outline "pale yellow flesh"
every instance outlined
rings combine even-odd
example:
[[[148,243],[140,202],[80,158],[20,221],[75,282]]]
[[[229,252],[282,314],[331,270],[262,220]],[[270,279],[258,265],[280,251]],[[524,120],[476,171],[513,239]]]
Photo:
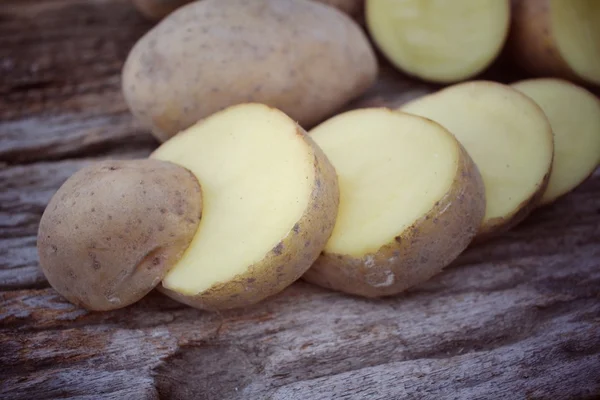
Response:
[[[509,3],[503,0],[366,0],[366,17],[369,31],[384,54],[397,66],[407,72],[425,79],[442,82],[450,82],[464,79],[474,75],[486,68],[500,52],[507,35],[509,24]]]
[[[172,268],[163,281],[164,287],[186,295],[199,294],[217,283],[229,281],[237,275],[246,271],[249,266],[259,261],[288,234],[303,214],[308,204],[314,177],[312,152],[303,139],[297,133],[297,125],[283,113],[262,105],[252,104],[232,107],[210,117],[166,142],[154,153],[153,157],[182,165],[193,172],[201,184],[203,195],[203,216],[194,239],[180,261]]]
[[[600,100],[586,90],[566,81],[551,79],[536,79],[516,83],[512,86],[531,98],[543,109],[549,120],[554,134],[555,154],[549,183],[541,201],[544,205],[572,190],[590,175],[600,162]]]
[[[416,220],[424,216],[450,189],[458,167],[459,152],[456,142],[449,133],[438,125],[413,116],[379,108],[357,110],[338,115],[313,129],[309,134],[323,150],[337,171],[340,190],[340,202],[336,224],[325,250],[334,253],[358,256],[377,251],[380,247],[391,242]]]
[[[560,53],[567,64],[572,68],[575,73],[586,80],[600,85],[600,0],[552,0],[550,4],[552,32]]]
[[[510,217],[538,190],[551,166],[553,150],[552,132],[548,122],[543,113],[530,99],[515,90],[500,84],[473,81],[469,83],[461,84],[411,102],[402,107],[403,111],[430,118],[450,130],[463,145],[478,167],[483,178],[486,192],[486,210],[484,225],[492,219]]]

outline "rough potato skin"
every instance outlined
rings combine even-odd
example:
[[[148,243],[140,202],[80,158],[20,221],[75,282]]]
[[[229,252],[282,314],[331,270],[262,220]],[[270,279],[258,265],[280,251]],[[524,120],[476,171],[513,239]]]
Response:
[[[381,247],[377,252],[358,258],[347,255],[324,252],[305,274],[302,279],[322,287],[369,298],[373,298],[394,295],[423,282],[440,272],[466,248],[476,234],[485,214],[485,190],[482,178],[476,166],[465,150],[458,144],[460,151],[459,165],[455,179],[448,193],[424,216],[394,238],[392,242]]]
[[[139,12],[146,18],[152,21],[157,21],[163,18],[178,8],[194,0],[132,0],[132,2]]]
[[[314,155],[314,169],[315,177],[310,200],[306,211],[285,237],[259,262],[249,267],[246,272],[227,282],[218,284],[195,296],[186,296],[165,288],[162,284],[157,289],[175,300],[199,309],[215,311],[250,306],[280,292],[300,278],[318,257],[331,235],[336,221],[339,202],[339,190],[337,176],[334,168],[321,150],[303,130],[298,126],[298,134],[303,136]]]
[[[91,310],[110,310],[124,307],[138,301],[159,283],[174,263],[181,257],[194,235],[201,217],[202,203],[201,188],[194,175],[186,169],[171,163],[157,160],[129,160],[125,161],[102,161],[83,168],[70,177],[59,189],[49,203],[41,219],[38,234],[38,251],[41,268],[52,287],[71,302]]]
[[[349,101],[362,93],[375,82],[378,68],[374,52],[364,32],[351,18],[335,9],[315,1],[293,0],[202,0],[181,7],[160,22],[136,43],[129,54],[122,71],[122,88],[125,99],[134,116],[160,140],[164,141],[207,116],[232,105],[248,102],[262,103],[280,109],[306,129],[330,116]]]
[[[552,33],[550,17],[550,2],[546,0],[511,0],[511,26],[509,38],[507,42],[507,48],[511,58],[522,68],[533,74],[540,76],[553,76],[579,80],[560,54]]]

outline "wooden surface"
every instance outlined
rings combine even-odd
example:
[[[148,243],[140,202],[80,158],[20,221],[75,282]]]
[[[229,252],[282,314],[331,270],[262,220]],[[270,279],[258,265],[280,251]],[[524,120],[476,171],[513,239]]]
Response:
[[[119,70],[130,46],[150,25],[142,20],[126,0],[3,0],[0,9],[0,399],[438,399],[590,399],[600,397],[600,173],[554,205],[538,210],[516,229],[491,242],[470,249],[447,271],[404,296],[380,300],[366,300],[326,291],[299,281],[276,297],[251,308],[218,315],[197,311],[154,293],[135,305],[115,312],[93,313],[72,306],[53,291],[39,272],[35,247],[38,221],[50,197],[68,176],[91,160],[109,157],[128,158],[146,156],[157,144],[149,134],[138,128],[121,100]],[[388,70],[369,94],[351,106],[395,105],[435,88],[403,79]]]

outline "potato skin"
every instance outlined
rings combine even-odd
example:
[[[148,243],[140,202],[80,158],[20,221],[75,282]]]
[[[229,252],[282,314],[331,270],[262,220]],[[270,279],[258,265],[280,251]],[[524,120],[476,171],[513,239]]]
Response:
[[[153,21],[157,21],[165,17],[178,8],[194,0],[132,0],[133,4],[140,13],[147,19]]]
[[[164,141],[203,118],[229,106],[247,102],[261,103],[280,109],[306,129],[323,120],[371,86],[376,78],[378,67],[374,52],[364,32],[350,17],[328,6],[312,1],[288,0],[202,0],[181,7],[160,22],[136,43],[129,54],[122,71],[122,88],[125,99],[133,115],[160,140]]]
[[[510,33],[507,43],[507,50],[512,60],[522,68],[535,75],[560,77],[572,80],[580,80],[561,56],[552,33],[550,17],[550,0],[511,0],[511,26]]]
[[[38,234],[38,251],[41,268],[52,287],[69,301],[90,310],[110,310],[124,307],[138,301],[160,282],[174,263],[181,257],[194,235],[201,217],[202,203],[201,188],[194,175],[186,169],[174,164],[157,160],[129,160],[125,161],[104,161],[92,164],[78,171],[65,182],[51,199],[41,219]]]
[[[423,282],[437,274],[452,261],[469,245],[476,234],[485,214],[485,190],[482,178],[476,166],[465,150],[460,146],[460,156],[457,174],[450,190],[429,212],[400,234],[390,243],[381,247],[376,253],[368,254],[361,258],[340,254],[324,252],[304,275],[304,280],[322,287],[355,295],[372,298],[394,295]]]
[[[339,204],[339,189],[336,171],[322,151],[302,129],[298,126],[298,134],[303,136],[313,152],[315,177],[310,200],[307,209],[285,238],[280,241],[261,261],[254,264],[244,273],[227,282],[217,284],[206,291],[194,296],[185,296],[160,285],[157,290],[180,302],[199,309],[215,311],[250,306],[280,292],[300,278],[318,257],[333,232]]]

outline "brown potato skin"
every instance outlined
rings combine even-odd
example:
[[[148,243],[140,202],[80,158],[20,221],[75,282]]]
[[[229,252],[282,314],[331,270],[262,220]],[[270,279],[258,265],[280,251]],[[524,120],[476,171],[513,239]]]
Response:
[[[509,37],[507,41],[507,52],[511,59],[520,67],[532,74],[539,76],[552,76],[581,81],[561,56],[552,33],[552,28],[550,18],[550,0],[511,0],[511,27]]]
[[[132,0],[133,4],[140,13],[147,19],[152,21],[156,21],[160,20],[178,8],[194,0]]]
[[[109,310],[125,307],[139,300],[157,285],[176,261],[180,258],[192,239],[200,221],[202,208],[202,197],[200,185],[194,175],[186,169],[171,163],[155,160],[139,160],[117,161],[112,160],[94,163],[78,171],[63,184],[49,202],[40,222],[37,245],[41,268],[51,286],[69,301],[90,310]]]
[[[428,213],[399,235],[390,243],[381,247],[377,252],[358,258],[342,254],[323,252],[316,262],[303,276],[304,280],[325,288],[369,298],[374,298],[399,294],[409,288],[422,283],[440,272],[466,248],[476,234],[485,214],[485,188],[478,169],[465,150],[460,146],[460,156],[457,174],[450,190]],[[390,276],[394,276],[392,284],[386,285]]]
[[[218,284],[195,296],[186,296],[168,289],[161,285],[157,289],[168,296],[180,302],[196,308],[212,311],[216,311],[250,306],[280,292],[300,278],[318,257],[331,235],[336,221],[339,202],[339,189],[336,171],[322,151],[306,133],[302,128],[298,127],[298,134],[303,136],[313,152],[315,177],[310,200],[306,211],[290,231],[261,261],[254,264],[244,273],[227,282]]]
[[[280,109],[306,129],[327,118],[352,99],[359,96],[375,82],[378,67],[374,52],[363,30],[350,17],[330,7],[314,1],[282,0],[202,0],[181,7],[160,22],[136,43],[129,54],[122,71],[122,90],[129,108],[138,121],[152,132],[162,142],[209,115],[232,105],[249,102],[261,103]]]

